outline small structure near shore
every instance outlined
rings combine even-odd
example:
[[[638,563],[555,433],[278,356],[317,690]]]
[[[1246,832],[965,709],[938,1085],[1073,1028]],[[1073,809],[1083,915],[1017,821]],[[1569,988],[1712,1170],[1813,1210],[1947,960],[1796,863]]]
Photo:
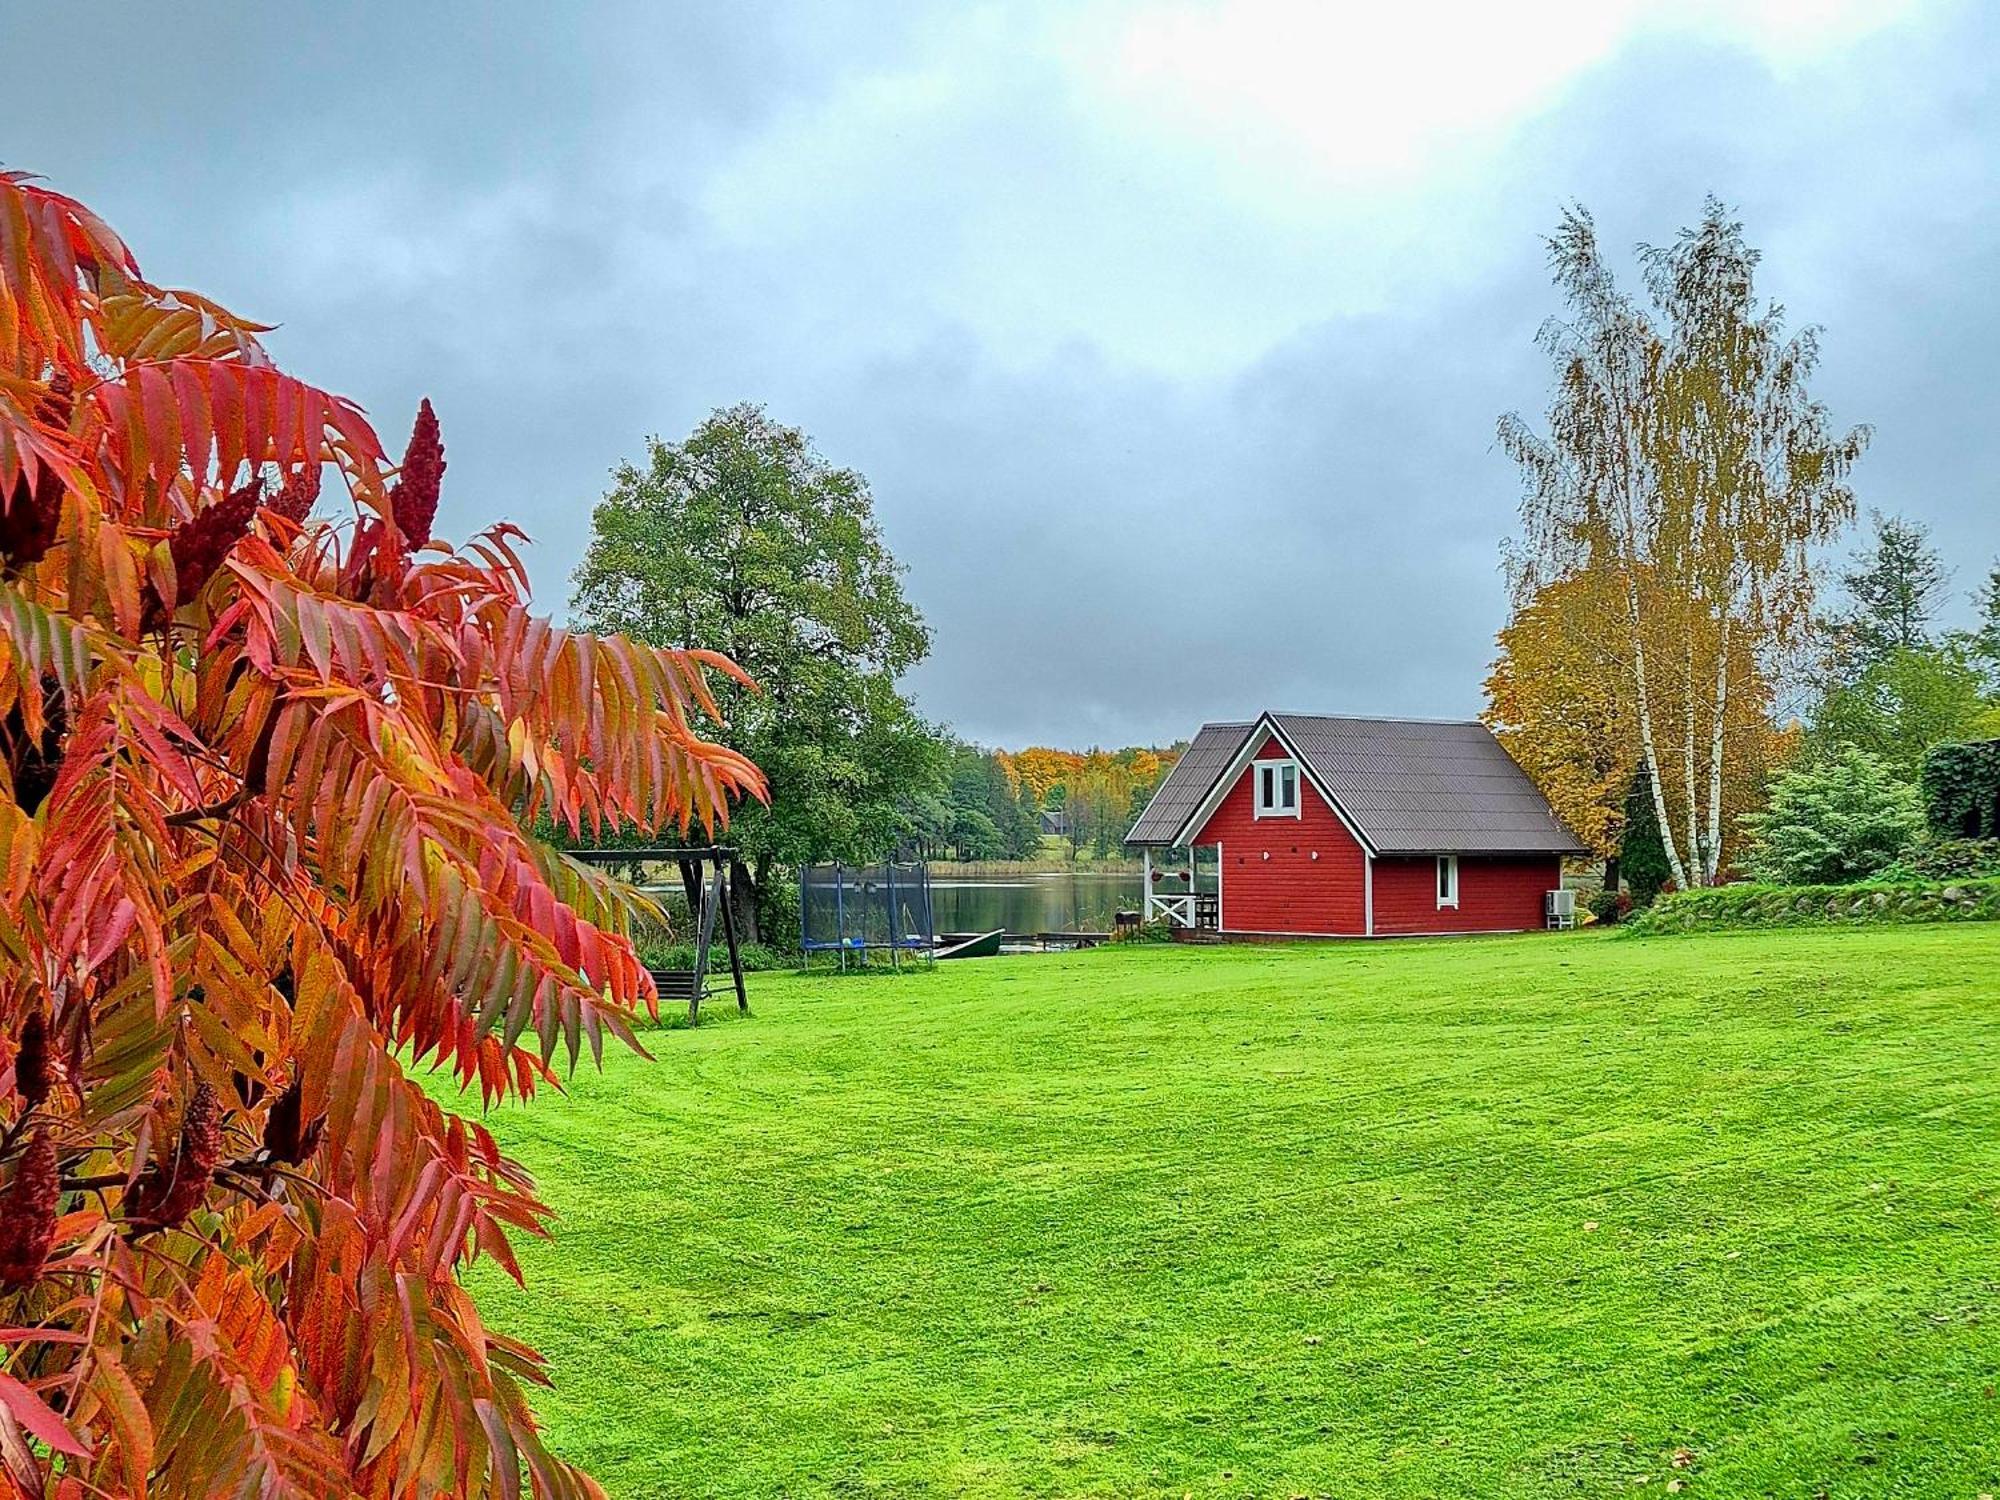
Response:
[[[1125,840],[1144,855],[1145,913],[1186,932],[1268,937],[1415,935],[1529,930],[1549,924],[1550,893],[1561,889],[1562,859],[1589,853],[1484,725],[1475,722],[1266,714],[1252,721],[1204,724]],[[1212,848],[1216,889],[1203,893],[1194,879],[1155,880],[1154,852],[1184,849],[1191,873]]]

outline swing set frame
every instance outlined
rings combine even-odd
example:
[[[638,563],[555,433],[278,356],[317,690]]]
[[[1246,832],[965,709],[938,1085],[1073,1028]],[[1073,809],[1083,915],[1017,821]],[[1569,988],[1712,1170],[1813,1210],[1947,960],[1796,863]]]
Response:
[[[737,850],[722,845],[684,848],[594,849],[569,851],[574,858],[590,864],[673,863],[680,869],[684,890],[701,892],[694,969],[649,969],[661,1001],[687,1001],[689,1027],[697,1026],[708,985],[707,963],[719,914],[739,1011],[749,1012],[739,939],[729,898],[730,875],[741,859]]]

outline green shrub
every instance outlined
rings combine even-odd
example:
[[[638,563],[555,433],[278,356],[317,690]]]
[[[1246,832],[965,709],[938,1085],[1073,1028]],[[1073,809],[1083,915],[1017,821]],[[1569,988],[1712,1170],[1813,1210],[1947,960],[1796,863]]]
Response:
[[[1773,785],[1766,809],[1741,819],[1753,842],[1744,865],[1753,878],[1775,885],[1840,884],[1864,879],[1891,864],[1921,837],[1925,821],[1916,788],[1898,778],[1882,759],[1850,746],[1831,758],[1788,771]]]
[[[1638,904],[1628,893],[1607,888],[1590,895],[1585,904],[1593,920],[1601,925],[1613,925],[1626,919]]]
[[[1983,839],[1942,839],[1919,844],[1892,865],[1872,877],[1876,882],[1889,883],[2000,878],[2000,838]]]
[[[1938,745],[1925,756],[1921,776],[1923,803],[1929,827],[1940,839],[2000,839],[2000,739]]]
[[[1891,885],[1879,882],[1786,886],[1747,883],[1672,893],[1663,897],[1651,908],[1636,915],[1624,930],[1635,934],[1688,932],[1702,930],[1807,926],[1892,924],[1966,920],[2000,920],[2000,878],[1977,880],[1916,882]]]

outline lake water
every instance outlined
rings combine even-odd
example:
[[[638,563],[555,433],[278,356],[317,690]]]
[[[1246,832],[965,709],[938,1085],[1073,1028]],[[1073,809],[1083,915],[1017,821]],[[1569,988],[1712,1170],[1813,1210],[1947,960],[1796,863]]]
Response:
[[[1058,872],[967,878],[933,876],[931,880],[935,927],[938,932],[985,932],[999,927],[1015,933],[1080,931],[1110,932],[1116,911],[1139,909],[1143,882],[1138,872],[1087,872]]]
[[[1139,872],[1062,871],[967,877],[931,877],[935,931],[971,934],[1001,928],[1012,933],[1071,932],[1109,932],[1118,911],[1140,909],[1143,884]],[[650,893],[668,908],[672,930],[692,936],[695,924],[689,920],[680,887],[676,884],[648,886]]]

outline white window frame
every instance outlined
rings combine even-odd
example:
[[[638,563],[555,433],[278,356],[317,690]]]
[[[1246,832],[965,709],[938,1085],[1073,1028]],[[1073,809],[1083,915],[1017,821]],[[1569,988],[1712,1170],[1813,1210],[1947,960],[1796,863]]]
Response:
[[[1298,761],[1290,756],[1253,760],[1251,766],[1253,781],[1253,819],[1280,818],[1302,819],[1302,775]],[[1291,783],[1291,806],[1267,805],[1264,798],[1264,774],[1267,769],[1274,773],[1274,787],[1282,785],[1282,773],[1289,768]]]
[[[1460,876],[1458,855],[1438,855],[1434,888],[1436,892],[1438,909],[1457,909],[1460,904]]]

